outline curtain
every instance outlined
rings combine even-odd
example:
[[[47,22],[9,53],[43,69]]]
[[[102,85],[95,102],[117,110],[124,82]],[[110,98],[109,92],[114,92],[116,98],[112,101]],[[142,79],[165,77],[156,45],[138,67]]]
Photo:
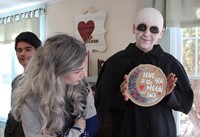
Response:
[[[41,14],[41,10],[45,10],[43,9],[35,9],[37,10],[30,11],[26,13],[23,13],[15,15],[7,16],[9,17],[0,18],[1,22],[0,23],[0,44],[5,44],[9,43],[14,42],[15,39],[18,34],[24,31],[30,31],[34,33],[39,37],[40,37],[40,27],[41,29],[40,22],[40,16],[44,14]]]
[[[1,42],[4,42],[4,44],[13,42],[18,34],[21,32],[26,31],[30,31],[34,33],[39,37],[40,28],[39,23],[39,19],[38,17],[36,18],[26,19],[19,21],[3,25],[5,27],[4,36],[4,40]]]
[[[0,85],[1,89],[0,96],[0,109],[1,107],[0,116],[0,122],[6,122],[8,114],[10,110],[11,94],[11,87],[10,85],[14,77],[23,72],[23,67],[20,65],[16,56],[16,53],[13,47],[16,36],[20,33],[24,31],[30,31],[34,33],[41,39],[41,36],[43,36],[45,31],[45,5],[37,5],[39,6],[28,7],[24,9],[21,9],[12,11],[5,13],[1,13],[0,16],[0,50],[3,51],[0,55],[0,61],[1,65],[0,70]],[[2,67],[2,66],[6,66],[7,67]]]
[[[147,0],[141,0],[137,3],[138,5],[138,10],[139,10],[146,7],[153,7],[159,10],[162,14],[164,18],[165,23],[165,27],[191,27],[200,26],[200,0]]]
[[[191,27],[200,26],[200,0],[166,0],[166,23],[167,27]]]

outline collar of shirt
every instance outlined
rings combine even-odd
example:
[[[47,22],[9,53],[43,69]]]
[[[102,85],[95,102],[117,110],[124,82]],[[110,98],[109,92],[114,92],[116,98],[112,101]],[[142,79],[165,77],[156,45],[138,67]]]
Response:
[[[134,56],[136,57],[142,54],[148,54],[152,56],[154,56],[158,58],[162,56],[164,53],[164,52],[158,43],[156,46],[155,44],[152,50],[146,53],[142,51],[137,47],[136,48],[136,43],[130,43],[126,49],[127,55]]]

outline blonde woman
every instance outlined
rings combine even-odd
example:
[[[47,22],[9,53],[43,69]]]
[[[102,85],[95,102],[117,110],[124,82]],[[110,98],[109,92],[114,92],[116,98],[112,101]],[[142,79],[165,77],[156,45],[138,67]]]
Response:
[[[91,89],[90,87],[84,79],[87,75],[85,70],[87,62],[86,58],[87,54],[85,45],[74,38],[65,34],[58,34],[47,39],[43,47],[39,48],[26,69],[24,77],[19,83],[12,97],[12,113],[16,120],[22,120],[23,129],[26,137],[47,137],[51,136],[56,137],[77,137],[81,136],[90,137],[94,136],[98,129],[98,120]]]

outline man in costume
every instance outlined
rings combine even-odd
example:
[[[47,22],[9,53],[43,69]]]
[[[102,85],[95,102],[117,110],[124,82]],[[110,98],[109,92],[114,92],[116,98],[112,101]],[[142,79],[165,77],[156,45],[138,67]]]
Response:
[[[100,72],[97,82],[97,90],[95,98],[97,108],[104,118],[109,112],[111,113],[112,131],[112,136],[115,137],[176,137],[176,126],[172,111],[173,110],[182,112],[186,114],[190,111],[193,101],[193,93],[186,73],[180,62],[171,55],[163,51],[160,45],[155,43],[162,37],[163,31],[163,18],[160,12],[153,8],[145,8],[138,12],[136,18],[136,22],[133,26],[133,33],[135,33],[136,43],[131,43],[123,50],[115,54],[106,60]],[[134,68],[141,64],[151,64],[157,66],[163,71],[167,78],[167,88],[165,97],[157,104],[149,107],[143,107],[135,104],[129,100],[127,86],[128,81],[127,74]]]

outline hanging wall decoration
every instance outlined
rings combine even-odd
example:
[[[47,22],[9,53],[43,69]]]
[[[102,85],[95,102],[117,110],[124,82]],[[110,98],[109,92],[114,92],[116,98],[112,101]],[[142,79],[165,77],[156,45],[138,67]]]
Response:
[[[87,10],[87,11],[80,15],[75,16],[74,21],[75,19],[75,27],[76,25],[75,34],[77,39],[79,39],[84,42],[88,50],[88,67],[87,65],[88,76],[90,76],[90,72],[89,68],[90,61],[92,54],[91,54],[93,50],[103,52],[106,48],[106,44],[104,36],[106,31],[104,27],[104,25],[106,17],[106,13],[103,11],[98,11],[98,12],[91,7]]]
[[[83,41],[86,45],[89,51],[91,52],[94,50],[103,52],[106,48],[106,44],[104,36],[106,31],[105,30],[104,25],[106,17],[106,13],[103,11],[94,12],[94,10],[90,10],[93,8],[90,8],[87,12],[81,15],[79,15],[75,16],[75,24],[76,28],[75,33],[76,37]]]

